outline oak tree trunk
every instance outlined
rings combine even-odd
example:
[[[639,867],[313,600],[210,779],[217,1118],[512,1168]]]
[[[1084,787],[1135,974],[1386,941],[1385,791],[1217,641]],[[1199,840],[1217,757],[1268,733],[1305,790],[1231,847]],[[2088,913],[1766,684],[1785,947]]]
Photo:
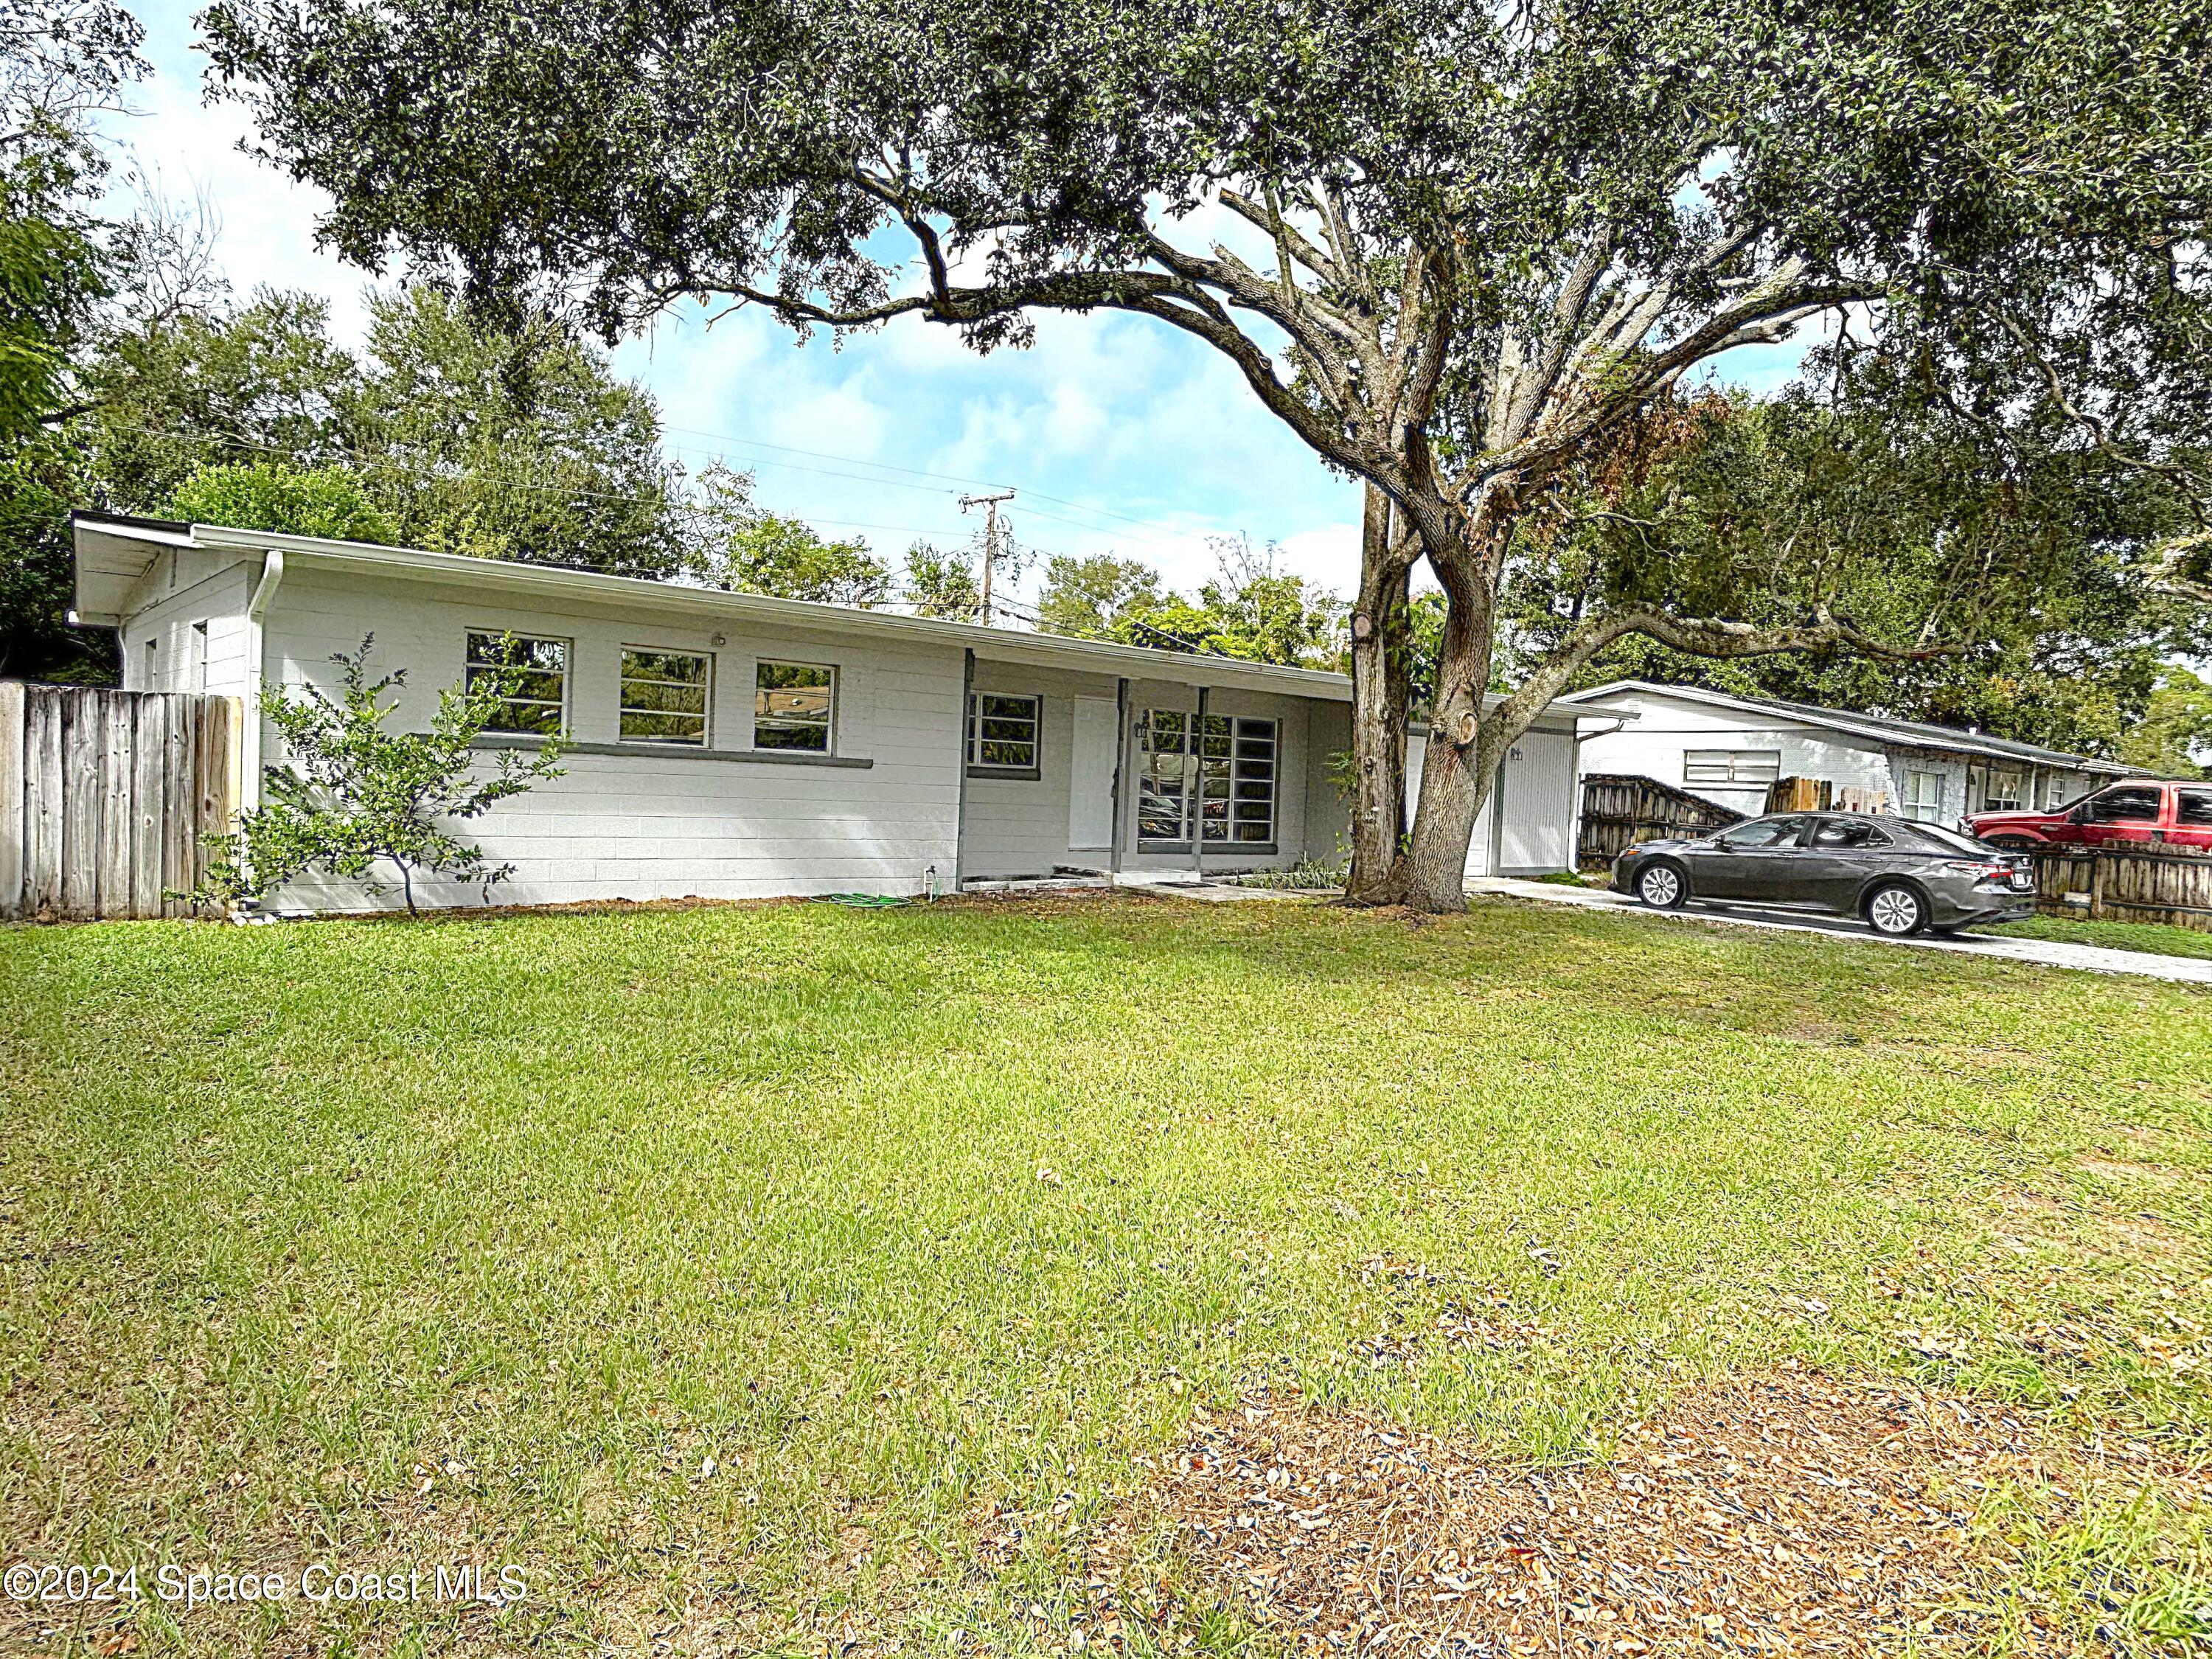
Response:
[[[1483,697],[1489,678],[1495,622],[1496,564],[1485,550],[1469,550],[1436,563],[1446,592],[1447,609],[1407,875],[1406,902],[1437,914],[1465,908],[1465,865],[1474,823],[1491,788],[1486,744],[1482,744]]]
[[[1412,666],[1409,568],[1394,554],[1393,514],[1389,498],[1371,483],[1366,487],[1360,588],[1354,609],[1351,651],[1353,690],[1352,750],[1353,769],[1352,854],[1346,900],[1355,906],[1403,903],[1410,870],[1406,842],[1407,730]]]

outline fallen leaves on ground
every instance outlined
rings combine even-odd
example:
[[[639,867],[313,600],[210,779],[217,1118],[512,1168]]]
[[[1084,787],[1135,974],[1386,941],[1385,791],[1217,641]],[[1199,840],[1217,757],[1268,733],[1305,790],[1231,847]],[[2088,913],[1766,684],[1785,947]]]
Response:
[[[1992,1483],[2052,1473],[2047,1443],[2003,1409],[1899,1386],[1789,1371],[1686,1391],[1626,1437],[1609,1464],[1531,1471],[1485,1462],[1476,1449],[1364,1414],[1323,1411],[1293,1395],[1255,1395],[1225,1413],[1194,1419],[1190,1437],[1099,1537],[1099,1571],[1127,1580],[1164,1567],[1190,1592],[1232,1606],[1297,1652],[1431,1656],[1888,1651],[1972,1638],[1997,1616],[1980,1592],[1970,1523]],[[2008,1641],[2026,1651],[2073,1652],[2078,1643],[2034,1608],[2014,1607]]]

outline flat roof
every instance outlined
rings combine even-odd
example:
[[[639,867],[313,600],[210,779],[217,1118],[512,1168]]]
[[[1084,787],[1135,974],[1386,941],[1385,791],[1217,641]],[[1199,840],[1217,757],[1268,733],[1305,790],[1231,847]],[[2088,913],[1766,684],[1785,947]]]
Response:
[[[1894,717],[1834,710],[1797,702],[1637,679],[1623,679],[1559,697],[1557,702],[1581,708],[1622,693],[1644,693],[1770,714],[1783,714],[1806,723],[1905,746],[1933,749],[2120,775],[2149,776],[2154,774],[2124,763]]]
[[[81,512],[71,514],[76,567],[76,617],[83,624],[117,625],[135,586],[161,551],[176,548],[246,552],[283,551],[289,565],[300,561],[337,570],[477,586],[492,586],[540,597],[681,611],[692,615],[921,641],[972,650],[981,658],[1054,665],[1108,675],[1276,692],[1349,703],[1352,681],[1339,673],[804,601],[556,565],[485,558],[305,536]]]
[[[838,605],[611,574],[579,567],[439,553],[423,550],[79,510],[71,514],[76,567],[76,622],[89,625],[119,625],[131,592],[162,550],[181,548],[246,553],[282,550],[289,566],[299,559],[330,568],[469,586],[497,586],[545,597],[674,611],[692,615],[923,641],[971,650],[981,659],[1090,672],[1099,675],[1290,695],[1344,704],[1352,701],[1352,680],[1340,673]],[[1553,703],[1536,717],[1540,729],[1573,732],[1584,711]],[[1495,693],[1486,695],[1486,708],[1504,701]]]

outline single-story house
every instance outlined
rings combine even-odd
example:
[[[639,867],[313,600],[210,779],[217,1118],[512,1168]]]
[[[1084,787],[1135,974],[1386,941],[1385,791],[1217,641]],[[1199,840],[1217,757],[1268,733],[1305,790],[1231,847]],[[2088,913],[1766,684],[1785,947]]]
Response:
[[[1620,729],[1589,735],[1582,744],[1582,773],[1644,775],[1749,815],[1765,811],[1770,787],[1783,779],[1800,778],[1832,786],[1833,805],[1948,824],[1982,811],[2059,806],[2119,777],[2148,775],[2124,764],[1934,725],[1765,698],[1629,679],[1565,696],[1554,707],[1620,717]]]
[[[514,651],[527,671],[485,746],[528,746],[561,732],[565,773],[495,807],[467,830],[492,860],[516,866],[501,902],[949,891],[975,882],[1086,875],[1108,879],[1209,878],[1341,857],[1349,822],[1331,763],[1349,744],[1351,683],[1341,675],[523,563],[207,526],[81,514],[75,518],[76,621],[119,630],[126,689],[225,693],[256,704],[264,686],[334,684],[333,659],[374,634],[374,671],[407,670],[397,724],[423,723],[440,691]],[[1566,868],[1571,858],[1576,717],[1564,711],[1539,720],[1503,768],[1503,802],[1479,830],[1469,869],[1526,874]],[[398,904],[345,884],[295,885],[279,896],[280,908],[353,909]],[[279,759],[274,727],[244,720],[242,804],[256,804],[263,765]],[[431,903],[478,903],[478,888],[432,884]]]

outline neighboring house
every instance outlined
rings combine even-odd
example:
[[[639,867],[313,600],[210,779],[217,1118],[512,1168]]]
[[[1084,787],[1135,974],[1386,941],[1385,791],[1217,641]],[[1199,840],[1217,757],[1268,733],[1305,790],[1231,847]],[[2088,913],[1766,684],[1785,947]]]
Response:
[[[2118,777],[2148,775],[2136,768],[1947,727],[1689,687],[1625,679],[1564,697],[1553,708],[1623,717],[1621,730],[1587,737],[1582,746],[1582,773],[1642,775],[1750,815],[1765,811],[1769,788],[1779,780],[1796,777],[1833,785],[1832,805],[1948,824],[1984,811],[2060,806]]]
[[[119,629],[127,689],[222,692],[254,702],[265,684],[333,684],[332,659],[374,633],[374,670],[408,670],[398,721],[422,722],[441,690],[489,661],[512,635],[531,670],[485,746],[528,745],[561,731],[566,771],[469,825],[470,837],[517,872],[496,894],[505,902],[946,891],[963,882],[1085,874],[1118,878],[1214,876],[1341,857],[1349,822],[1330,764],[1349,745],[1350,681],[1340,675],[519,563],[232,529],[81,514],[75,519],[76,621]],[[1572,841],[1574,715],[1542,718],[1504,767],[1504,811],[1487,814],[1470,865],[1530,873],[1565,868]],[[283,905],[336,910],[392,905],[348,885],[292,887]],[[246,720],[240,769],[248,806],[278,740],[265,720]],[[431,890],[433,903],[477,903],[480,890],[451,884]]]

